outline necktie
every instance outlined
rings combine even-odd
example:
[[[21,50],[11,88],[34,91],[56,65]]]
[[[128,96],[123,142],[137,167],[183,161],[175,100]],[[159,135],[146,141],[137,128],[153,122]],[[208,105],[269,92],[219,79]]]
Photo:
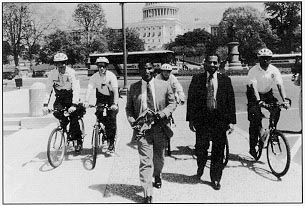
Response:
[[[147,85],[147,107],[152,110],[155,111],[154,107],[154,103],[153,98],[151,86],[148,82]]]
[[[213,77],[213,75],[211,75],[208,77],[207,84],[207,107],[211,112],[214,108],[215,109],[214,91],[214,87],[212,79]]]

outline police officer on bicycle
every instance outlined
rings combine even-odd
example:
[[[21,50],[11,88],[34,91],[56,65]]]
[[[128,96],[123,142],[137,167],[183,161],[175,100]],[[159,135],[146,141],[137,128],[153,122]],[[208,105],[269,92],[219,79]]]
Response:
[[[109,144],[107,152],[109,154],[113,153],[115,149],[115,140],[117,127],[116,118],[118,111],[118,97],[119,99],[118,90],[118,82],[115,74],[107,70],[107,67],[109,63],[108,59],[104,57],[100,57],[96,60],[96,64],[98,68],[98,72],[97,72],[90,77],[86,94],[84,107],[88,107],[89,103],[89,98],[93,90],[96,89],[96,105],[103,104],[107,104],[111,108],[107,112],[107,116],[103,116],[102,111],[97,108],[96,114],[99,121],[105,125],[106,134],[108,143]]]
[[[247,87],[248,109],[248,120],[250,121],[249,132],[249,144],[250,150],[249,152],[255,159],[256,157],[255,147],[257,143],[257,138],[259,134],[259,129],[261,126],[261,111],[260,106],[266,103],[276,103],[278,100],[274,97],[272,89],[273,84],[276,84],[280,95],[287,108],[289,107],[289,102],[287,97],[286,99],[286,95],[281,74],[278,68],[270,64],[273,55],[272,51],[267,48],[262,48],[264,49],[259,50],[257,55],[258,57],[259,63],[250,69],[248,74],[249,84]],[[270,115],[275,118],[275,127],[280,117],[280,109],[274,111],[270,111]]]
[[[48,111],[50,97],[54,89],[56,99],[53,105],[54,111],[53,115],[60,120],[62,126],[66,127],[70,121],[70,132],[72,140],[77,140],[77,144],[74,151],[79,152],[82,148],[82,136],[79,123],[78,121],[78,117],[81,112],[83,108],[79,104],[79,99],[80,87],[79,82],[76,78],[75,70],[71,68],[66,65],[68,58],[66,54],[62,53],[57,53],[53,60],[56,68],[49,72],[48,79],[47,78],[46,96],[44,102],[43,109],[44,113]],[[63,109],[67,108],[69,113],[70,113],[69,117],[65,117]]]

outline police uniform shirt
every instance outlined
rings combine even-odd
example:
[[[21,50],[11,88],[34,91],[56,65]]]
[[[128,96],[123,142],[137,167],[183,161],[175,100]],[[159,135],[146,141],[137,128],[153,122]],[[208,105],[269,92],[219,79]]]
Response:
[[[47,82],[46,91],[46,97],[44,103],[48,103],[49,96],[54,86],[56,90],[71,90],[72,88],[73,94],[72,104],[78,104],[79,102],[80,85],[78,80],[76,78],[75,70],[69,67],[66,67],[64,75],[60,73],[57,68],[50,71]]]
[[[106,85],[111,85],[112,88],[117,90],[118,88],[118,83],[116,75],[114,74],[110,71],[106,70],[106,73],[101,75],[99,74],[101,73],[97,72],[90,77],[88,86],[88,90],[86,96],[86,101],[88,102],[91,93],[96,87],[100,93],[104,93],[104,87],[101,86]]]
[[[259,64],[258,64],[253,67],[250,70],[248,74],[249,83],[257,86],[258,92],[263,94],[268,92],[271,90],[274,83],[279,84],[283,84],[283,80],[280,71],[276,67],[270,64],[266,70],[266,71],[261,68]]]
[[[148,83],[142,79],[141,94],[142,92],[141,99],[141,109],[140,111],[142,112],[146,110],[147,108],[147,84],[150,84],[152,92],[154,104],[155,111],[156,111],[156,107],[155,92],[154,82],[154,78],[152,78]]]

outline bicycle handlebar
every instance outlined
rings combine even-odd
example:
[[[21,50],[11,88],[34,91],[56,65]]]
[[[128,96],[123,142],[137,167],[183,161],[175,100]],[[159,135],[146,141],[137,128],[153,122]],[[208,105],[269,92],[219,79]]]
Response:
[[[69,113],[67,108],[62,108],[64,109],[48,109],[48,113],[51,113],[56,111],[61,112],[62,112],[65,114],[63,115],[67,117],[70,116],[70,113]]]
[[[91,108],[96,108],[100,107],[104,108],[108,110],[111,110],[109,106],[107,105],[109,104],[104,104],[92,105],[90,103],[88,107]]]
[[[261,105],[260,106],[266,109],[279,108],[284,108],[288,109],[287,108],[285,103],[281,103],[275,102],[273,103],[265,103]],[[287,97],[288,103],[289,101],[289,106],[291,106],[291,101],[292,103],[291,99],[288,99]]]

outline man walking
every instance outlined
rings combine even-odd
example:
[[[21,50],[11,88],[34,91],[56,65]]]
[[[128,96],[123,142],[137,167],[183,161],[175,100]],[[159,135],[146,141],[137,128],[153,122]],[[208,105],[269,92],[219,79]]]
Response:
[[[153,77],[154,69],[152,63],[143,62],[139,64],[139,71],[142,78],[141,80],[131,85],[127,97],[126,112],[127,118],[131,126],[135,126],[135,121],[145,110],[149,109],[157,113],[157,114],[162,121],[158,124],[153,125],[151,129],[140,139],[138,141],[138,152],[140,157],[139,174],[141,184],[144,190],[144,203],[151,203],[153,191],[152,184],[152,177],[155,177],[155,188],[161,188],[162,184],[161,175],[164,164],[164,157],[166,141],[171,135],[164,130],[170,130],[170,123],[168,118],[172,114],[176,107],[176,101],[171,87],[168,82],[156,79]]]
[[[219,65],[219,57],[214,54],[212,55],[208,55],[205,62],[205,66],[206,72],[194,76],[192,80],[189,88],[187,104],[187,111],[186,120],[189,121],[189,127],[191,131],[196,132],[196,138],[195,151],[197,158],[197,166],[198,166],[196,178],[200,179],[203,174],[208,155],[208,149],[210,144],[210,140],[212,140],[212,144],[210,176],[213,188],[218,191],[221,187],[220,182],[222,176],[224,152],[226,137],[226,131],[232,132],[234,127],[233,124],[236,124],[236,117],[234,93],[230,78],[223,74],[217,72]]]

